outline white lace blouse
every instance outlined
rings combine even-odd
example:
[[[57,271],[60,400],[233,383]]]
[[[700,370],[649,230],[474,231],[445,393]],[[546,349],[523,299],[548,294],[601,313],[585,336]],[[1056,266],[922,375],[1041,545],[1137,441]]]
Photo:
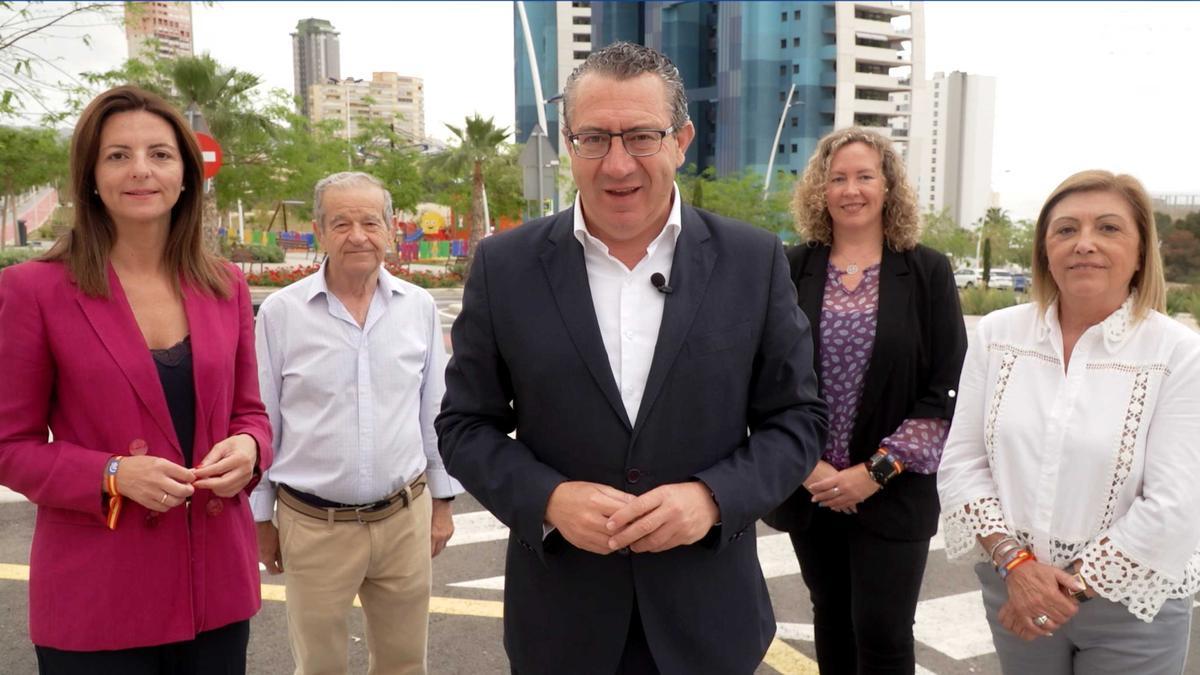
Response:
[[[1200,586],[1200,344],[1200,335],[1158,312],[1150,312],[1141,322],[1132,320],[1132,295],[1119,310],[1081,335],[1064,372],[1062,336],[1055,305],[1042,315],[1032,303],[994,312],[980,321],[962,371],[958,403],[938,474],[948,556],[955,558],[974,552],[973,560],[987,560],[975,537],[1006,531],[1028,546],[1042,562],[1060,567],[1081,558],[1085,577],[1098,595],[1123,604],[1137,617],[1149,623],[1167,599],[1192,596]]]

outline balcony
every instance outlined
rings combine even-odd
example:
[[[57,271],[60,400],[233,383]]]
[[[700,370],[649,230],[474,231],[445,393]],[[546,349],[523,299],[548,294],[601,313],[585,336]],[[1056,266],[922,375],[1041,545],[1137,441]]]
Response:
[[[880,126],[876,127],[872,126],[873,127],[861,127],[868,130],[873,131],[887,138],[892,138],[894,130],[890,127],[886,126]]]
[[[855,113],[865,113],[878,114],[892,116],[897,114],[897,105],[889,101],[862,99],[855,98],[853,105],[853,109]]]
[[[909,30],[896,28],[889,22],[855,18],[852,25],[853,30],[857,33],[865,33],[875,36],[881,36],[888,39],[901,40],[911,39],[911,33]]]
[[[912,66],[910,55],[906,52],[883,48],[859,46],[856,45],[853,51],[856,61],[891,66]]]
[[[889,75],[874,74],[868,73],[855,73],[852,82],[857,87],[879,89],[889,91],[904,91],[912,88],[906,84],[902,83],[900,79]]]

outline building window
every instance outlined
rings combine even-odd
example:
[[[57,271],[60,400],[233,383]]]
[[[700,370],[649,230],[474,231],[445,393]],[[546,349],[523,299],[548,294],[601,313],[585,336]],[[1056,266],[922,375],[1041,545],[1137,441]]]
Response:
[[[574,60],[579,60],[581,61],[587,59],[591,52],[585,51],[577,51],[579,50],[573,52],[573,56]]]
[[[796,20],[800,20],[801,16],[801,11],[799,10],[795,10],[793,14],[793,19]],[[795,173],[795,171],[792,172]]]
[[[573,35],[573,41],[577,43],[584,42],[591,42],[591,37],[590,33],[578,33]]]
[[[795,47],[799,47],[800,45],[800,38],[798,37],[794,37],[793,39],[792,46]]]
[[[786,48],[787,46],[787,40],[785,39],[781,39],[780,42],[780,47],[782,48]]]
[[[779,68],[779,74],[784,77],[787,73],[787,66],[785,65],[780,65]]]
[[[790,172],[792,176],[798,176],[798,170],[796,169],[791,169]],[[798,11],[797,14],[799,13]]]
[[[791,120],[791,126],[794,127],[798,127],[798,117],[792,117]]]
[[[785,22],[787,21],[788,15],[786,11],[781,13],[781,22]]]
[[[574,16],[573,19],[573,25],[591,25],[590,16]]]
[[[799,65],[797,64],[793,64],[792,69],[793,74],[798,74],[799,72]]]
[[[790,149],[793,154],[794,153],[798,152],[798,145],[794,143],[790,145]]]

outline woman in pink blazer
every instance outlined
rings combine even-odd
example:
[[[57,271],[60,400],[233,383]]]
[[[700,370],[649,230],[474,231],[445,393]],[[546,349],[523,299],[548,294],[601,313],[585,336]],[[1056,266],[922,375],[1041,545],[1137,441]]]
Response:
[[[5,391],[0,398],[0,481],[38,505],[31,555],[30,631],[42,673],[244,673],[249,619],[260,607],[256,541],[247,495],[271,459],[270,427],[258,391],[249,288],[236,269],[203,250],[201,229],[202,161],[196,141],[179,114],[158,96],[130,86],[103,93],[83,111],[70,147],[75,225],[42,260],[14,266],[0,274],[0,353]]]

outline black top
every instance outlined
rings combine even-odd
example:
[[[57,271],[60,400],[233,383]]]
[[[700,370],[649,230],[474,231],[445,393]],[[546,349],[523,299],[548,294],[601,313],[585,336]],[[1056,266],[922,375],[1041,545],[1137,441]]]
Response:
[[[195,401],[192,354],[189,337],[186,337],[177,344],[167,349],[152,349],[151,352],[158,372],[172,420],[184,458],[184,466],[191,467],[193,462],[193,443],[195,427]]]

